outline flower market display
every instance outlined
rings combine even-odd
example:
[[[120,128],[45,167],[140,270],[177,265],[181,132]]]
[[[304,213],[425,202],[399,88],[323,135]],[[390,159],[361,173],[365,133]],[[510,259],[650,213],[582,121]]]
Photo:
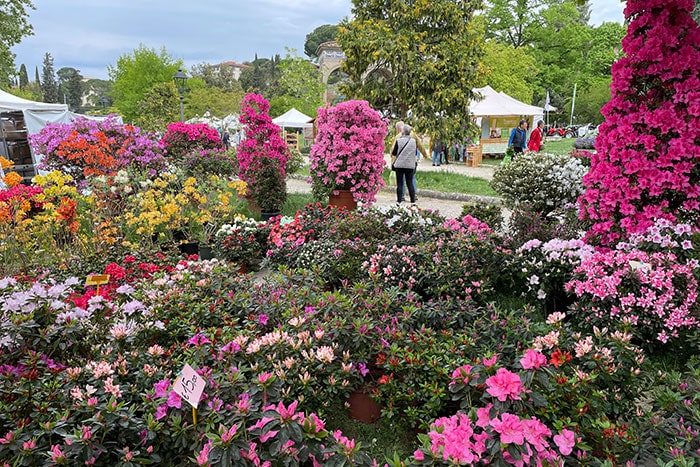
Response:
[[[316,198],[326,200],[330,194],[338,195],[340,191],[350,191],[354,201],[372,205],[376,200],[376,194],[385,184],[382,175],[385,166],[384,155],[384,141],[387,131],[386,124],[381,118],[378,112],[371,108],[366,101],[347,101],[327,109],[319,109],[317,122],[318,134],[310,153],[310,167],[313,192]]]
[[[645,125],[620,121],[634,115],[618,96],[611,102],[589,173],[575,155],[524,157],[498,169],[502,180],[539,171],[529,182],[503,189],[511,210],[506,217],[494,207],[467,205],[456,219],[414,206],[371,206],[372,190],[363,192],[361,208],[351,211],[318,201],[263,222],[248,217],[245,196],[255,192],[258,156],[278,161],[273,170],[282,175],[287,155],[275,138],[256,139],[229,162],[214,132],[205,127],[172,124],[162,139],[113,121],[50,126],[33,138],[48,171],[27,185],[7,183],[0,191],[0,466],[88,465],[99,466],[432,466],[697,465],[700,461],[700,228],[692,189],[676,196],[663,185],[663,193],[640,196],[630,186],[612,195],[625,177],[609,178],[600,171],[637,173],[634,183],[647,184],[630,158],[654,137],[653,150],[672,159],[687,146],[685,134],[643,134]],[[668,46],[654,39],[669,29],[696,38],[698,26],[686,20],[693,1],[628,0],[628,58],[614,70],[617,89],[649,91],[646,79],[655,67],[635,68],[632,50]],[[314,172],[342,132],[353,142],[342,155],[359,158],[348,167],[335,160],[336,179],[322,190],[337,190],[349,172],[370,163],[385,130],[363,103],[351,102],[346,107],[359,113],[353,130],[333,124],[316,142]],[[277,135],[267,123],[265,101],[249,95],[246,122],[262,134]],[[648,101],[678,113],[695,105],[678,97],[679,82],[668,78],[665,97],[673,102]],[[679,162],[678,177],[693,181],[699,165],[691,150]],[[381,412],[365,422],[351,418],[367,395]],[[682,77],[697,64],[688,61],[656,66],[660,77],[672,65]],[[212,247],[216,257],[205,260],[182,247],[187,244]],[[606,219],[606,209],[626,192],[630,205]],[[634,128],[637,133],[620,135],[616,125]],[[641,33],[665,25],[654,37]]]

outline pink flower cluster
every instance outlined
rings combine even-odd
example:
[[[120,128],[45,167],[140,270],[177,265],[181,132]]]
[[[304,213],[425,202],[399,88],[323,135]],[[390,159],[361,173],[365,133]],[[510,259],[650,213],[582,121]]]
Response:
[[[487,240],[493,231],[489,225],[469,215],[465,215],[462,219],[448,219],[443,223],[444,227],[452,231],[457,231],[466,234],[474,235],[480,240]]]
[[[384,140],[387,131],[386,124],[381,118],[378,112],[372,109],[366,101],[353,100],[340,103],[335,108],[318,108],[318,133],[310,154],[310,164],[311,180],[315,193],[321,194],[338,193],[338,190],[350,190],[355,201],[371,204],[376,201],[376,194],[385,184],[382,175],[385,167],[384,154]]]
[[[613,65],[612,100],[601,109],[605,119],[596,142],[597,153],[591,156],[591,170],[584,178],[585,192],[580,198],[581,216],[594,222],[588,235],[604,245],[611,245],[632,233],[645,231],[658,217],[675,221],[683,211],[697,211],[700,207],[700,183],[698,168],[700,158],[700,83],[700,28],[688,13],[693,7],[693,0],[629,0],[625,12],[629,23],[627,35],[622,44],[625,56]]]
[[[191,124],[179,122],[175,122],[168,125],[166,132],[161,140],[161,143],[171,157],[182,157],[191,152],[207,150],[223,150],[223,145],[217,130],[204,123]]]
[[[673,253],[648,253],[638,250],[626,251],[600,251],[584,261],[575,272],[575,278],[565,286],[579,298],[577,305],[589,321],[594,319],[594,324],[602,326],[621,324],[631,325],[639,333],[655,332],[658,340],[665,343],[671,338],[677,338],[681,329],[699,328],[698,311],[698,282],[694,274],[694,264],[680,264]]]
[[[467,415],[460,413],[450,417],[439,418],[431,426],[431,430],[428,434],[430,445],[428,449],[423,448],[414,452],[414,458],[418,461],[422,461],[428,456],[457,464],[475,464],[491,457],[490,445],[497,441],[500,445],[503,460],[510,465],[541,465],[545,460],[553,466],[561,462],[561,457],[571,454],[576,441],[574,432],[565,428],[552,438],[552,432],[546,425],[536,418],[522,419],[516,415],[505,412],[492,417],[493,405],[488,406],[477,409],[477,419],[474,423]],[[521,455],[516,460],[511,453],[512,447]],[[557,452],[551,442],[556,446]]]

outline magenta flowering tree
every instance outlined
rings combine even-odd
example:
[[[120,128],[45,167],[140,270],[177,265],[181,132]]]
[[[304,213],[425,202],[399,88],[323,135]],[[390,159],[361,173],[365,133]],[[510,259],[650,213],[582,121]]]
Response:
[[[175,122],[167,125],[167,130],[161,141],[169,156],[176,158],[182,158],[188,154],[195,152],[214,150],[224,151],[224,147],[217,130],[204,123],[191,124],[179,122]]]
[[[289,150],[281,135],[281,128],[273,123],[269,113],[270,103],[260,94],[249,94],[244,97],[241,110],[240,122],[244,126],[245,138],[239,146],[237,156],[239,167],[239,177],[248,184],[248,194],[259,205],[262,210],[271,212],[278,211],[283,205],[286,199],[286,165],[289,158]]]
[[[613,65],[612,100],[601,109],[605,119],[596,142],[597,153],[591,157],[591,171],[583,178],[587,190],[580,198],[582,217],[594,221],[588,237],[604,245],[613,244],[631,233],[643,231],[658,218],[683,221],[687,212],[697,212],[700,207],[700,69],[700,29],[689,13],[693,8],[693,0],[628,0],[625,14],[629,22],[627,35],[622,43],[625,56]]]
[[[385,185],[382,175],[385,166],[384,155],[384,140],[387,131],[385,122],[381,118],[378,112],[372,109],[366,101],[353,100],[341,103],[332,108],[319,108],[317,121],[318,133],[310,153],[310,170],[314,196],[319,199],[326,198],[332,193],[337,195],[340,190],[350,190],[355,201],[372,204],[376,201],[376,193]]]

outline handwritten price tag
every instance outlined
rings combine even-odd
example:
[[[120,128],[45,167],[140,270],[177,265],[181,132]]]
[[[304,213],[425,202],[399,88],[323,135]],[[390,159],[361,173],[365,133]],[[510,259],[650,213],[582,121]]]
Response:
[[[174,382],[174,391],[190,404],[193,408],[197,408],[202,393],[206,385],[206,382],[190,365],[186,364]]]
[[[110,275],[106,274],[101,274],[103,275],[88,275],[85,282],[85,285],[100,285],[107,284],[109,281]]]

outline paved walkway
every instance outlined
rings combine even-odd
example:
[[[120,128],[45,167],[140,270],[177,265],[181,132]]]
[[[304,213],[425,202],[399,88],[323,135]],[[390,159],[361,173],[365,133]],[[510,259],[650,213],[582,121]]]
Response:
[[[499,202],[497,199],[459,193],[445,193],[420,189],[420,172],[443,172],[454,173],[491,180],[495,169],[490,166],[468,167],[463,163],[452,163],[439,166],[432,166],[431,162],[422,159],[418,167],[418,174],[417,178],[418,184],[417,207],[439,211],[442,215],[448,218],[454,218],[460,216],[464,203],[475,201],[487,203]],[[306,178],[290,177],[287,182],[288,193],[311,193],[311,185],[304,180]],[[377,206],[396,205],[396,189],[394,185],[383,189],[377,194]],[[387,166],[391,165],[387,154]]]

